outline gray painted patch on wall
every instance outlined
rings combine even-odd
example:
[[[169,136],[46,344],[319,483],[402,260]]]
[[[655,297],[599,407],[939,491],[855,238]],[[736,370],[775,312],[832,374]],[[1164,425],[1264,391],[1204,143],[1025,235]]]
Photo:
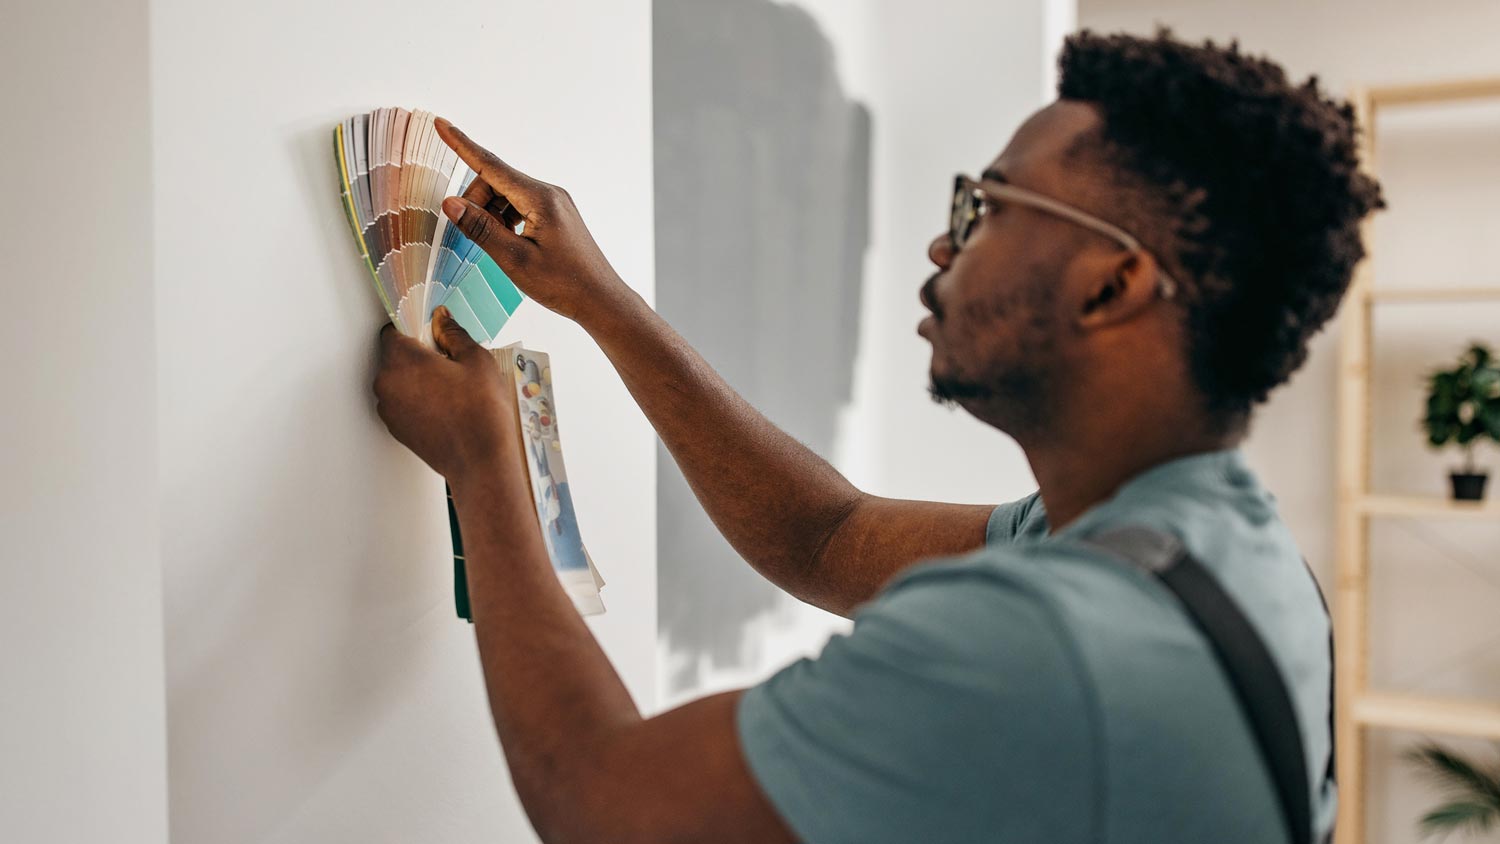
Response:
[[[763,0],[657,0],[653,11],[655,208],[658,309],[750,403],[819,454],[829,455],[834,444],[837,413],[851,398],[862,284],[862,259],[869,240],[871,122],[868,110],[843,94],[829,40],[804,10]],[[681,691],[697,684],[701,661],[732,668],[744,662],[746,626],[788,599],[742,561],[708,520],[669,454],[658,447],[658,594],[661,635],[673,656],[685,656],[685,667],[666,679],[669,690]]]

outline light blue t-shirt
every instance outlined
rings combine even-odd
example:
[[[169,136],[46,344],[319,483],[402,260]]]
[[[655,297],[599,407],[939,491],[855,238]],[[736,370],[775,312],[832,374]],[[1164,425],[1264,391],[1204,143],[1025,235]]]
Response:
[[[1336,798],[1324,775],[1330,747],[1328,622],[1315,585],[1270,495],[1249,471],[1238,449],[1174,459],[1142,473],[1056,534],[1050,534],[1041,500],[1035,495],[996,508],[989,522],[985,547],[966,556],[914,565],[857,612],[851,634],[832,638],[818,658],[800,660],[743,695],[737,718],[741,745],[753,775],[787,823],[807,844],[918,844],[994,842],[1153,844],[1176,842],[1285,842],[1287,837],[1273,784],[1222,668],[1173,595],[1151,576],[1077,539],[1104,526],[1138,524],[1174,533],[1227,590],[1265,640],[1292,693],[1306,749],[1314,815],[1319,836],[1331,826]]]

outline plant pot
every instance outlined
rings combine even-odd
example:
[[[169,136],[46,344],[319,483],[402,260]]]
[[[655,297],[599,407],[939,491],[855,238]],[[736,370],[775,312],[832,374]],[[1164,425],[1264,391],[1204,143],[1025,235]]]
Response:
[[[1462,501],[1476,501],[1483,500],[1485,487],[1488,478],[1487,474],[1479,473],[1451,473],[1450,478],[1452,485],[1454,499]]]

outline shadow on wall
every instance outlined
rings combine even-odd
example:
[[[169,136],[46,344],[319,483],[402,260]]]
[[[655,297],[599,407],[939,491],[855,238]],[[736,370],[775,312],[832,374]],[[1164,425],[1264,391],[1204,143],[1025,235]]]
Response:
[[[790,434],[825,456],[833,449],[837,413],[851,398],[862,284],[862,258],[868,243],[871,120],[867,109],[843,95],[829,41],[806,11],[763,0],[657,0],[653,14],[654,64],[655,212],[658,309],[744,397]],[[707,518],[666,449],[658,447],[658,594],[661,636],[679,670],[665,680],[670,692],[695,687],[704,664],[734,669],[754,663],[745,639],[749,623],[788,599],[743,562]]]

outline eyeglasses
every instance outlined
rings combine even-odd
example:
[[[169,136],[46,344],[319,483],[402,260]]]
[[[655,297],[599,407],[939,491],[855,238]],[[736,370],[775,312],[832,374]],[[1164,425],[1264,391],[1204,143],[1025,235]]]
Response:
[[[979,219],[990,210],[986,199],[1011,202],[1032,207],[1070,221],[1110,238],[1129,251],[1146,251],[1136,238],[1116,226],[1072,206],[1023,188],[1008,184],[986,185],[960,173],[955,179],[950,220],[950,241],[956,253],[967,241]],[[1164,300],[1175,296],[1177,285],[1171,277],[1158,270],[1158,292]]]

